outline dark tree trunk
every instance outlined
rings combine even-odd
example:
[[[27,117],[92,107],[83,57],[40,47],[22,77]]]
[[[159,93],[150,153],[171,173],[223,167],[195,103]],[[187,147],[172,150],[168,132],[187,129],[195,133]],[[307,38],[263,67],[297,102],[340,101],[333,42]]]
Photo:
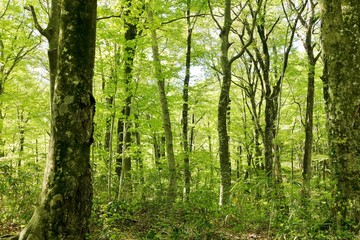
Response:
[[[360,228],[359,224],[360,220],[360,112],[360,77],[359,73],[360,69],[359,65],[360,59],[360,30],[359,26],[360,18],[360,2],[356,0],[343,1],[339,0],[322,0],[322,36],[324,55],[326,66],[325,78],[328,82],[330,102],[329,106],[330,150],[330,158],[334,172],[334,178],[336,182],[336,189],[333,193],[336,200],[334,215],[336,221],[339,227],[345,229],[352,229],[358,232]]]
[[[221,51],[220,58],[220,62],[222,77],[219,100],[218,103],[218,121],[217,126],[219,141],[220,180],[220,190],[219,205],[227,205],[230,201],[231,177],[231,164],[229,146],[228,126],[229,115],[228,115],[230,108],[230,91],[232,72],[232,63],[241,57],[252,42],[253,38],[253,33],[257,19],[258,10],[262,4],[262,0],[257,1],[257,7],[256,11],[252,10],[252,24],[247,24],[242,30],[247,33],[248,37],[247,41],[245,42],[243,34],[237,36],[241,39],[242,45],[241,49],[237,53],[237,54],[231,57],[229,55],[229,49],[232,44],[229,39],[229,37],[233,22],[232,15],[232,0],[225,0],[224,4],[223,25],[221,26],[213,13],[210,1],[208,1],[212,17],[217,26],[220,30]],[[241,12],[236,14],[241,14]]]
[[[315,3],[311,0],[308,2],[309,8],[309,17],[307,22],[301,18],[301,22],[306,28],[306,34],[304,44],[306,50],[308,61],[308,73],[307,96],[306,114],[305,121],[305,141],[304,145],[303,168],[303,181],[305,189],[306,199],[310,191],[311,167],[312,154],[313,142],[313,111],[314,105],[315,83],[315,66],[319,56],[315,56],[314,51],[313,35],[314,27],[316,23],[317,19],[315,17]]]
[[[123,107],[122,114],[123,112],[122,120],[118,119],[118,128],[122,128],[117,130],[122,132],[122,134],[118,134],[118,137],[123,137],[118,139],[118,152],[119,156],[117,160],[118,165],[120,164],[120,160],[122,161],[121,166],[122,166],[121,171],[119,185],[119,197],[121,197],[122,187],[125,192],[132,192],[131,173],[131,158],[126,152],[131,144],[131,138],[130,129],[131,123],[129,119],[131,112],[131,105],[133,94],[132,86],[133,74],[133,69],[136,46],[134,43],[137,35],[137,26],[131,23],[130,19],[125,19],[125,27],[126,29],[125,36],[124,73],[125,91],[126,96],[125,101],[125,106]],[[129,18],[129,11],[126,10],[125,17]],[[131,7],[131,1],[128,2],[129,7]]]
[[[256,57],[262,72],[262,79],[264,87],[265,103],[265,127],[263,143],[264,147],[265,173],[269,181],[269,187],[274,183],[274,154],[277,148],[274,143],[275,138],[277,134],[276,121],[278,117],[280,96],[282,89],[282,84],[287,67],[290,51],[292,47],[295,31],[300,15],[304,9],[304,6],[302,6],[296,18],[291,22],[287,17],[289,30],[289,40],[285,44],[286,48],[283,54],[283,58],[280,75],[275,73],[276,82],[272,83],[270,78],[271,64],[270,54],[268,42],[270,32],[266,32],[265,25],[265,20],[260,23],[257,27],[257,29],[261,42],[262,50],[256,49]],[[274,28],[279,20],[278,19],[271,28]],[[276,64],[274,64],[275,70],[276,73]],[[280,162],[276,163],[280,165]]]
[[[190,17],[191,0],[187,0],[187,9],[186,13],[187,19],[187,47],[186,56],[185,71],[185,75],[183,89],[183,97],[182,120],[182,134],[183,142],[184,160],[183,158],[184,164],[184,195],[185,201],[189,201],[190,187],[190,182],[191,176],[190,167],[189,150],[188,127],[188,115],[189,105],[188,101],[189,97],[188,94],[190,77],[191,57],[192,32],[193,30],[191,24]]]
[[[123,144],[124,136],[123,132],[124,128],[123,129],[124,123],[123,118],[118,118],[117,125],[117,155],[116,162],[115,171],[119,179],[121,176],[123,162],[122,157],[123,159]]]
[[[50,151],[48,156],[40,201],[30,221],[20,235],[19,240],[28,239],[42,240],[49,239],[86,239],[89,231],[89,218],[91,213],[92,193],[90,158],[90,146],[92,142],[93,124],[93,117],[95,109],[95,101],[92,95],[92,84],[95,50],[96,4],[96,0],[64,0],[61,6],[62,13],[60,18],[62,35],[59,40],[58,69],[55,80],[53,102]]]

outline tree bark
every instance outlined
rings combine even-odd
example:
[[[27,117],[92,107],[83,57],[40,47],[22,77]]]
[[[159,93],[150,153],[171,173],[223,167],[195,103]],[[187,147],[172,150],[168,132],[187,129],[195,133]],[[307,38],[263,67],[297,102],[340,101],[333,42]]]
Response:
[[[359,40],[360,36],[360,2],[356,0],[343,1],[341,0],[322,0],[322,36],[324,55],[327,66],[325,74],[328,81],[330,103],[329,107],[330,149],[330,158],[335,174],[333,176],[336,182],[336,191],[334,191],[334,196],[336,200],[334,216],[339,228],[352,229],[359,232],[360,226],[360,128],[360,74],[360,44]]]
[[[168,163],[169,175],[169,179],[168,196],[169,204],[176,200],[177,189],[176,166],[173,145],[173,140],[171,124],[170,115],[165,89],[165,80],[163,76],[158,45],[156,30],[152,28],[151,34],[152,42],[152,46],[153,60],[155,71],[155,76],[157,80],[157,84],[160,101],[161,105],[162,113],[163,127],[165,134],[166,146],[166,150]]]
[[[133,94],[132,85],[134,60],[136,48],[136,44],[134,44],[137,34],[137,28],[136,24],[132,24],[130,19],[125,19],[125,51],[124,72],[125,92],[126,96],[125,101],[125,105],[123,108],[123,113],[122,120],[119,119],[119,123],[121,122],[123,124],[118,124],[118,127],[121,128],[122,134],[118,135],[120,138],[122,135],[122,139],[118,138],[118,145],[122,145],[118,149],[119,156],[116,162],[122,161],[121,165],[122,165],[119,184],[119,197],[120,199],[122,188],[125,187],[124,192],[132,192],[131,173],[131,158],[126,152],[131,144],[131,138],[130,129],[131,123],[129,119],[131,112],[131,105]],[[129,10],[125,12],[125,17],[129,18]],[[131,1],[128,2],[129,7],[131,7]],[[138,21],[137,19],[134,21]]]
[[[317,19],[315,17],[315,5],[313,1],[314,0],[310,0],[308,4],[309,6],[309,17],[306,23],[301,17],[301,22],[306,28],[306,34],[304,43],[303,43],[307,54],[308,64],[308,74],[306,110],[305,123],[305,140],[304,144],[303,167],[303,183],[306,196],[305,197],[309,197],[310,188],[311,172],[312,151],[313,145],[313,111],[314,105],[315,83],[315,66],[319,56],[315,56],[314,51],[313,35],[314,27],[316,23]]]
[[[231,165],[229,149],[229,139],[227,125],[227,115],[230,99],[229,95],[230,91],[231,79],[231,63],[229,62],[229,58],[228,53],[230,45],[229,40],[229,36],[231,25],[231,0],[226,0],[224,10],[224,24],[221,30],[220,36],[221,42],[221,54],[220,59],[221,69],[223,74],[218,105],[218,127],[217,125],[219,140],[219,148],[220,170],[220,175],[221,179],[220,186],[220,194],[219,205],[227,205],[230,201],[231,177]]]
[[[54,239],[86,239],[89,229],[89,219],[91,212],[92,192],[90,158],[90,146],[92,142],[93,126],[93,117],[95,110],[95,101],[92,95],[92,84],[95,50],[96,0],[63,0],[61,7],[60,23],[61,29],[58,50],[58,71],[55,78],[52,115],[51,138],[50,147],[39,204],[29,222],[20,234],[19,239],[37,240]]]
[[[232,63],[241,57],[253,41],[253,34],[257,19],[257,15],[263,0],[257,1],[257,8],[255,12],[250,6],[250,8],[252,19],[252,24],[245,23],[242,28],[243,33],[238,35],[241,41],[242,45],[241,49],[233,56],[229,57],[229,50],[232,43],[230,43],[229,37],[233,22],[236,18],[232,19],[231,15],[233,11],[231,0],[225,0],[224,4],[223,25],[221,26],[214,14],[211,5],[210,0],[208,0],[211,16],[219,29],[220,29],[220,39],[221,43],[220,50],[221,48],[220,62],[222,77],[219,100],[218,103],[218,123],[217,127],[219,139],[219,150],[220,172],[220,190],[219,205],[227,205],[230,201],[231,177],[231,164],[229,148],[228,123],[229,117],[230,91],[232,72]],[[236,14],[240,16],[245,6],[240,5],[240,12]],[[248,37],[245,43],[244,36],[245,31],[247,33]]]
[[[191,177],[190,166],[189,149],[188,128],[188,124],[189,98],[188,94],[190,77],[191,57],[192,32],[193,30],[191,24],[190,17],[191,0],[187,0],[187,9],[186,13],[187,19],[187,49],[186,54],[185,71],[185,75],[183,89],[183,97],[182,120],[182,132],[184,157],[183,162],[184,160],[184,195],[185,201],[189,201],[190,187],[191,187],[190,182]]]
[[[48,53],[49,66],[50,78],[50,105],[52,110],[53,98],[54,94],[55,80],[57,72],[58,64],[58,50],[59,38],[60,24],[61,4],[61,0],[51,0],[51,6],[49,19],[47,27],[44,30],[38,22],[36,14],[33,6],[29,6],[30,11],[31,11],[34,23],[36,28],[40,33],[42,35],[46,37],[48,41],[49,46]]]

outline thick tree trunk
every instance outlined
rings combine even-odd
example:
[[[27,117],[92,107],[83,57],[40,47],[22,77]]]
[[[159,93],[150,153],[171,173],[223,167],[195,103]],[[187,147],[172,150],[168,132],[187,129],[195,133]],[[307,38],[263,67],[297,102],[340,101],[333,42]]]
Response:
[[[360,2],[356,0],[343,1],[339,0],[322,0],[322,27],[324,55],[327,66],[326,78],[328,82],[330,101],[329,117],[330,137],[330,160],[335,171],[336,189],[334,192],[336,200],[335,211],[336,219],[339,226],[345,229],[351,228],[358,232],[360,228],[360,145],[360,74],[360,44],[359,40],[360,36]]]
[[[95,49],[96,0],[64,0],[61,6],[61,36],[59,40],[58,71],[55,78],[53,104],[50,149],[47,162],[39,205],[36,209],[30,221],[20,235],[19,239],[37,240],[54,239],[86,239],[89,229],[89,219],[91,212],[92,192],[90,158],[90,146],[92,142],[93,124],[93,117],[95,109],[95,101],[92,95],[92,83]]]

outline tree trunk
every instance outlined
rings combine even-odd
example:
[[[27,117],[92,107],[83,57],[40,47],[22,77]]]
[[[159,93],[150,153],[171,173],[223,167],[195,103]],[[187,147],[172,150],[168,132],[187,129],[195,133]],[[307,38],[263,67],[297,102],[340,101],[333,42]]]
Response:
[[[339,227],[345,229],[352,229],[359,232],[360,212],[360,105],[360,76],[359,74],[360,68],[359,64],[360,60],[360,30],[359,26],[360,18],[360,2],[356,0],[343,1],[339,0],[322,0],[322,28],[324,55],[327,66],[326,79],[327,77],[330,96],[329,122],[330,132],[330,159],[335,173],[334,176],[336,183],[336,191],[334,191],[336,202],[334,212]]]
[[[312,0],[307,4],[309,4],[310,8],[310,15],[307,24],[303,19],[302,22],[306,27],[306,35],[304,43],[304,46],[306,50],[308,61],[308,73],[307,96],[306,114],[305,121],[305,141],[304,145],[303,168],[303,183],[306,196],[303,197],[309,198],[311,174],[312,147],[313,149],[313,110],[314,106],[315,78],[315,66],[319,55],[315,58],[314,51],[314,44],[312,40],[314,26],[316,22],[315,13],[315,6],[316,6]]]
[[[118,124],[118,128],[122,128],[122,134],[117,136],[124,138],[118,138],[118,145],[122,145],[118,149],[119,157],[122,161],[122,167],[120,177],[118,195],[120,200],[122,188],[124,188],[124,193],[132,191],[131,174],[131,158],[126,152],[131,144],[131,140],[130,127],[131,123],[129,119],[131,112],[131,105],[133,94],[132,85],[133,73],[133,69],[136,46],[133,41],[135,41],[137,34],[137,25],[129,23],[129,19],[125,19],[125,26],[126,30],[125,35],[125,51],[124,72],[125,92],[126,96],[125,101],[125,105],[123,109],[123,120],[119,120],[119,124],[121,121],[123,125]],[[129,17],[129,11],[126,10],[125,17]],[[129,3],[131,7],[131,2],[129,2]]]
[[[185,201],[189,201],[190,187],[191,172],[190,171],[189,147],[188,130],[188,115],[189,105],[188,101],[189,97],[188,94],[190,77],[191,57],[192,32],[192,28],[191,24],[190,17],[191,0],[187,0],[187,9],[186,13],[187,19],[187,47],[186,56],[185,71],[185,75],[183,89],[183,97],[182,120],[182,134],[183,142],[184,160],[183,158],[184,164],[184,195]]]
[[[165,81],[162,73],[162,69],[160,60],[160,56],[158,46],[156,31],[154,28],[151,32],[152,42],[152,46],[153,60],[155,71],[155,76],[157,80],[158,91],[160,99],[162,114],[163,126],[165,134],[166,146],[167,160],[168,158],[169,179],[168,196],[169,203],[171,203],[176,199],[177,191],[176,167],[173,146],[173,140],[171,124],[170,115],[165,89]]]
[[[231,64],[229,61],[228,53],[230,45],[229,40],[229,36],[231,25],[231,0],[226,0],[224,10],[224,24],[221,30],[220,36],[221,40],[221,54],[220,59],[221,69],[223,74],[218,105],[218,125],[217,127],[219,139],[219,149],[220,171],[220,190],[219,205],[227,205],[230,201],[231,177],[231,166],[229,148],[229,139],[227,125],[227,115],[230,98],[229,96],[231,83]]]
[[[4,77],[4,65],[0,63],[0,158],[5,156],[4,148],[5,142],[5,140],[1,137],[3,136],[4,122],[5,115],[3,112],[3,102],[2,97],[4,94],[4,86],[5,82]],[[4,45],[2,40],[0,37],[0,59],[1,63],[3,63],[5,61],[4,54]]]
[[[50,150],[47,161],[40,201],[30,221],[20,234],[19,239],[37,240],[54,239],[86,239],[89,231],[89,219],[91,212],[92,192],[90,158],[90,146],[92,142],[93,124],[93,117],[95,109],[95,101],[92,95],[92,83],[95,49],[96,4],[96,0],[64,0],[61,6],[61,36],[59,40],[58,71],[55,78],[53,103]]]
[[[48,53],[49,66],[50,78],[50,105],[52,110],[53,99],[54,95],[55,79],[57,74],[58,62],[58,50],[59,38],[60,24],[61,4],[61,0],[51,0],[51,7],[49,21],[46,29],[43,29],[38,22],[36,14],[33,5],[29,7],[31,11],[34,22],[36,28],[41,34],[47,38],[49,46]]]

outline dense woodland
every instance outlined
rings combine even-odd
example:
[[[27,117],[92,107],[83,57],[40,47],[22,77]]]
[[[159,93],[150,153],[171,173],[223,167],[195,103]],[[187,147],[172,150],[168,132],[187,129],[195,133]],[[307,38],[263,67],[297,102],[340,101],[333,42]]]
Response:
[[[356,0],[145,0],[0,0],[0,239],[42,240],[49,239],[343,239],[358,239],[360,234],[360,2]]]

